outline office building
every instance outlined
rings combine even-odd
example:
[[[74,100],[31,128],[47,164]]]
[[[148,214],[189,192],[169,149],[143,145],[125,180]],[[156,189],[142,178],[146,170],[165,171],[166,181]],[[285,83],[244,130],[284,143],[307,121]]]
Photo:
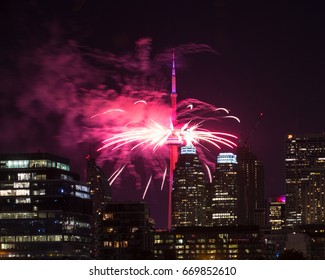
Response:
[[[69,160],[55,155],[44,153],[34,153],[30,154],[12,154],[0,155],[0,258],[35,259],[86,259],[90,257],[91,239],[90,229],[92,216],[91,207],[90,187],[79,182],[79,176],[71,172]]]
[[[316,134],[312,135],[288,135],[286,140],[285,151],[285,176],[286,182],[285,186],[286,194],[286,226],[292,228],[301,224],[321,224],[325,222],[325,134]]]
[[[195,148],[191,146],[181,147],[181,153],[178,158],[174,172],[174,178],[172,194],[172,227],[185,226],[204,226],[206,223],[206,213],[205,209],[206,201],[206,193],[204,173],[201,161],[199,159]]]
[[[208,221],[211,225],[220,226],[234,225],[238,224],[238,174],[237,157],[232,153],[220,153],[217,158],[217,162],[214,176],[213,181],[210,187],[210,194],[208,198],[208,207],[210,211],[210,217],[208,217]]]

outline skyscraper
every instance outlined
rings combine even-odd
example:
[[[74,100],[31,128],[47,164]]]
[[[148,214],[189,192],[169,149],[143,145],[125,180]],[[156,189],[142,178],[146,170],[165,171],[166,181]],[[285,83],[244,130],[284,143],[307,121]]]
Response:
[[[204,226],[206,222],[206,217],[205,208],[206,198],[205,179],[202,164],[197,155],[195,147],[189,146],[181,147],[181,153],[178,158],[174,172],[174,178],[172,196],[172,227],[187,226]]]
[[[91,238],[90,228],[92,219],[91,208],[90,187],[79,182],[79,176],[70,171],[69,160],[55,155],[44,153],[35,153],[31,154],[14,154],[0,155],[0,230],[1,258],[37,259],[90,258]]]
[[[293,135],[289,134],[286,140],[285,160],[286,192],[286,227],[293,227],[300,224],[319,224],[325,222],[325,134],[303,135]]]
[[[219,226],[234,225],[238,224],[238,174],[237,157],[232,153],[220,153],[217,158],[216,168],[212,184],[209,197],[209,208],[211,213],[209,219],[209,224]]]
[[[266,221],[264,190],[264,170],[262,162],[253,154],[247,146],[242,146],[237,148],[236,155],[237,153],[238,169],[238,182],[237,180],[238,187],[238,223],[244,225],[265,225]]]

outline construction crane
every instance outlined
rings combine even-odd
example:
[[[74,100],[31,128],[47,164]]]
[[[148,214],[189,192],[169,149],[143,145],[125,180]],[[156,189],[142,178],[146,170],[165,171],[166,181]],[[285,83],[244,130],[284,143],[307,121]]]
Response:
[[[247,137],[242,136],[239,140],[239,146],[245,147],[248,146],[248,142],[254,133],[261,122],[264,116],[265,115],[261,112],[258,116],[257,120],[254,125],[252,129],[250,131],[246,136]]]

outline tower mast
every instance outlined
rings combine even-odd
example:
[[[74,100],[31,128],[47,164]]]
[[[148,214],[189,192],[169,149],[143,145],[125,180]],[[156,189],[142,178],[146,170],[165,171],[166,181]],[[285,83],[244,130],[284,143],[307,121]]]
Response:
[[[172,198],[173,178],[173,174],[178,157],[178,150],[177,146],[180,144],[175,143],[171,143],[169,144],[170,150],[170,169],[168,197],[168,229],[171,229],[172,225]],[[172,78],[171,95],[170,93],[171,101],[171,119],[172,125],[174,129],[177,124],[177,117],[176,113],[177,105],[176,79],[175,57],[174,49],[173,48],[172,61]]]

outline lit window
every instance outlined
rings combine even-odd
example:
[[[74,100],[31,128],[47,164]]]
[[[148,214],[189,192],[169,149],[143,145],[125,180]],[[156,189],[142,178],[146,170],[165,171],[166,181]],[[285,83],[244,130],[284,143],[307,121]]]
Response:
[[[24,204],[31,203],[31,198],[16,198],[15,203],[18,204]]]
[[[20,189],[16,190],[16,195],[19,196],[23,196],[30,195],[30,191],[25,189]]]
[[[132,233],[134,233],[138,231],[140,229],[137,227],[132,227],[131,230]]]
[[[31,173],[19,173],[17,174],[18,180],[22,181],[20,180],[30,180],[31,178]]]
[[[13,187],[14,188],[29,188],[30,186],[30,182],[14,182]]]
[[[0,190],[0,196],[25,196],[30,194],[30,191],[25,189],[19,189],[17,190]]]
[[[8,249],[15,249],[16,245],[14,244],[1,244],[0,248],[5,250]]]
[[[114,228],[110,227],[109,227],[105,230],[109,233],[110,233],[114,232]]]
[[[103,218],[103,220],[112,220],[113,218],[113,213],[104,213]]]
[[[79,197],[83,199],[90,199],[90,195],[86,193],[76,191],[75,194],[76,197]]]

